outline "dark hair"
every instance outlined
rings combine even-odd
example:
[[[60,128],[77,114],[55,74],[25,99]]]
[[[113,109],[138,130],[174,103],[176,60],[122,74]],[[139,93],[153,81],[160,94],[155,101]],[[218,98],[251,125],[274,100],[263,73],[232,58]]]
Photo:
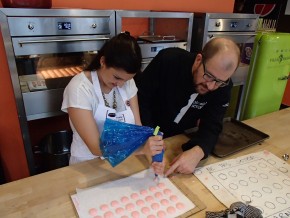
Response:
[[[141,61],[142,57],[140,48],[135,38],[131,36],[128,32],[124,32],[126,33],[121,33],[108,40],[98,52],[97,56],[93,61],[85,70],[96,70],[100,68],[100,60],[103,55],[105,58],[105,64],[109,67],[118,68],[123,70],[131,74],[134,74],[140,72],[141,66]]]

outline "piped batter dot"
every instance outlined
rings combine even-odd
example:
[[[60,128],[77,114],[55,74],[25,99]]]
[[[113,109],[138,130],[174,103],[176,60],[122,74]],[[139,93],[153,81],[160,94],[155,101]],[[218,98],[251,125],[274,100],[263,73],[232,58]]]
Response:
[[[120,215],[124,214],[124,210],[125,212],[124,208],[118,207],[120,208],[118,208],[115,210],[118,215]]]
[[[147,190],[143,190],[145,189],[141,190],[140,189],[140,194],[144,196],[147,195]]]
[[[104,218],[114,218],[114,214],[110,211],[108,211],[104,214]]]
[[[167,206],[169,203],[170,202],[166,199],[162,199],[160,202],[162,205]]]
[[[167,208],[167,212],[170,214],[174,214],[176,211],[176,209],[174,207],[170,206]]]
[[[155,192],[156,191],[156,187],[152,186],[148,189],[152,192]]]
[[[164,194],[169,195],[172,193],[170,189],[165,189],[163,192]]]
[[[139,218],[140,216],[139,212],[137,211],[133,211],[131,214],[133,218]]]
[[[113,207],[115,207],[119,206],[119,202],[115,200],[114,199],[111,203],[112,208]]]
[[[149,214],[150,210],[148,207],[143,207],[141,210],[143,214]]]
[[[156,192],[154,195],[155,197],[159,199],[163,197],[161,196],[163,196],[161,192]]]
[[[132,199],[137,199],[139,197],[137,193],[132,193],[131,196]]]
[[[176,208],[180,210],[184,209],[185,207],[186,206],[182,203],[180,202],[176,204]]]
[[[129,202],[129,198],[125,196],[121,198],[121,202],[124,203],[128,203]]]
[[[135,207],[134,204],[130,203],[129,203],[125,206],[127,211],[132,211],[134,208]]]
[[[89,210],[89,214],[94,217],[95,216],[99,213],[98,212],[96,208],[92,208]]]
[[[145,200],[150,203],[154,201],[154,198],[151,196],[146,196]]]
[[[160,207],[158,203],[153,203],[152,202],[151,207],[153,210],[158,210]]]
[[[163,183],[159,183],[157,186],[162,189],[165,188],[165,184]]]
[[[145,204],[143,200],[140,199],[136,201],[136,205],[139,206],[144,206]]]
[[[100,209],[103,211],[107,211],[109,208],[107,204],[104,204],[100,206]]]
[[[157,214],[158,218],[166,218],[166,213],[163,211],[158,211]]]
[[[178,197],[175,195],[171,195],[170,198],[171,201],[176,202],[178,201]]]

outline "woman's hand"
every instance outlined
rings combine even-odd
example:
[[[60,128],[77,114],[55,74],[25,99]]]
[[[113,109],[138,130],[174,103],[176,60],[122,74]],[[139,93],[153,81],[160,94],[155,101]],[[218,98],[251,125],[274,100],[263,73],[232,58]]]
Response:
[[[162,162],[152,162],[151,166],[155,174],[163,176],[164,174],[165,162],[164,158]]]
[[[166,148],[165,143],[163,140],[163,137],[159,135],[155,136],[152,136],[148,138],[148,139],[142,148],[135,153],[136,155],[140,155],[141,154],[146,155],[147,159],[150,161],[152,161],[152,157],[157,154],[159,154]],[[154,173],[161,175],[165,174],[164,173],[165,163],[164,159],[162,162],[152,162],[151,166],[154,171]]]
[[[149,137],[145,144],[144,145],[142,151],[142,153],[146,155],[147,156],[153,156],[162,152],[163,149],[165,149],[165,144],[163,140],[162,139],[163,137],[158,135],[157,136],[153,136]]]
[[[150,156],[149,158],[152,158],[152,156],[159,154],[164,150],[165,150],[165,144],[163,140],[162,139],[163,137],[158,135],[157,136],[153,136],[149,137],[147,141],[144,146],[144,153],[145,153],[147,157]],[[161,175],[165,175],[164,174],[165,163],[164,158],[162,162],[152,162],[151,166],[155,174]]]

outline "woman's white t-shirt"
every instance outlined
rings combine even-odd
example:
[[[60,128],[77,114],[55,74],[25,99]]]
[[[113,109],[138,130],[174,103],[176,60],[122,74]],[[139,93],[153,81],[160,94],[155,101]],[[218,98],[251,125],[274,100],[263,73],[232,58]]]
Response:
[[[91,110],[93,114],[95,114],[100,100],[96,94],[92,83],[86,76],[83,71],[81,73],[73,77],[67,86],[64,91],[63,100],[61,110],[67,113],[67,109],[70,107],[83,109],[87,110]],[[71,155],[79,157],[80,159],[87,160],[92,159],[98,156],[93,155],[88,148],[77,132],[70,120],[70,125],[72,129],[73,133],[73,141],[71,147]],[[129,100],[137,94],[137,88],[134,79],[126,81],[122,87],[118,87],[119,89],[123,89],[126,93]],[[125,105],[119,92],[118,89],[114,88],[116,95],[117,108],[116,111],[121,111],[125,110]],[[105,96],[109,104],[112,105],[113,101],[113,88],[110,93]],[[96,73],[95,71],[91,73]]]

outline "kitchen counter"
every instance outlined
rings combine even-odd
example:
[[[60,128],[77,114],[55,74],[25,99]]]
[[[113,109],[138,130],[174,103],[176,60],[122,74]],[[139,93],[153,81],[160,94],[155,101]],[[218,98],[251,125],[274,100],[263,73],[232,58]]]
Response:
[[[115,180],[138,172],[148,167],[148,160],[143,156],[132,156],[117,167],[113,168],[105,161],[97,159],[62,168],[9,183],[0,185],[0,211],[1,217],[78,217],[71,199],[70,195],[75,193],[76,188],[84,188],[89,187],[111,180]],[[290,131],[290,107],[280,111],[258,117],[243,122],[269,135],[270,138],[259,144],[246,149],[240,152],[223,159],[211,156],[207,159],[200,162],[199,166],[207,165],[213,163],[263,150],[267,150],[280,157],[285,153],[289,153]],[[201,182],[193,175],[177,175],[186,187],[192,190],[195,195],[205,204],[207,208],[193,215],[192,217],[205,217],[205,211],[217,211],[225,209],[225,206],[221,204]],[[173,156],[181,152],[180,145],[189,139],[184,135],[179,135],[166,139],[167,149],[165,155],[168,160],[172,160]]]

